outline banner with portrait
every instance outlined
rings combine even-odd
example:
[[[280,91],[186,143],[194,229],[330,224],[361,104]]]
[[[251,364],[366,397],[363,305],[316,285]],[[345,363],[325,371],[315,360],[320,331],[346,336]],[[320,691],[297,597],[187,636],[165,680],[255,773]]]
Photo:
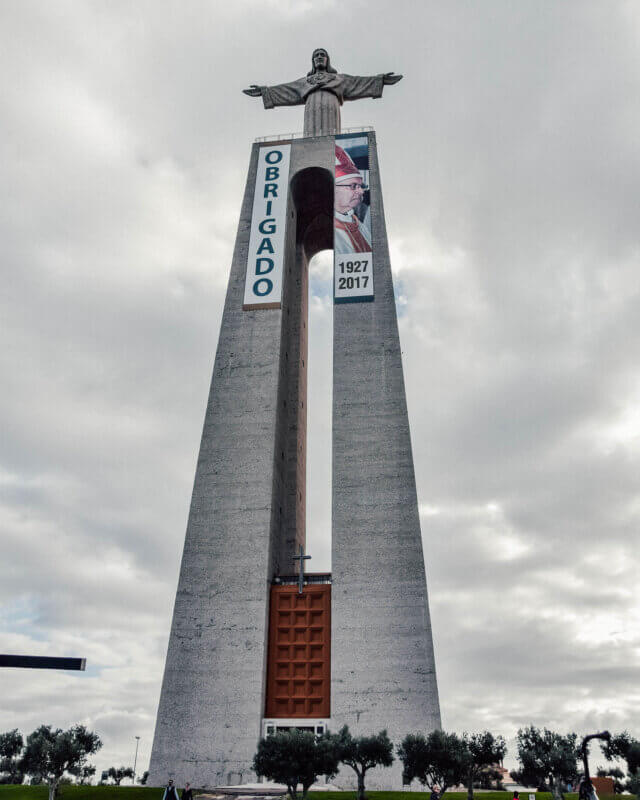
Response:
[[[373,263],[369,179],[369,144],[367,134],[344,134],[335,136],[334,199],[334,302],[339,303],[373,301],[374,297]]]

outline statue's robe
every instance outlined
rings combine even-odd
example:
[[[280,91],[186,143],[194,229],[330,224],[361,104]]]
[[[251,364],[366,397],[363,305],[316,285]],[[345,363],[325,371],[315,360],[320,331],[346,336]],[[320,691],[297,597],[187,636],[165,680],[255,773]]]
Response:
[[[305,135],[322,135],[340,132],[340,107],[344,102],[364,98],[378,98],[382,96],[384,81],[384,74],[368,77],[364,77],[324,72],[317,72],[292,82],[271,86],[260,87],[264,108],[269,109],[279,106],[305,105],[305,114],[304,129]]]
[[[310,95],[320,90],[330,92],[338,98],[340,105],[345,101],[361,99],[366,97],[377,98],[381,97],[383,92],[383,75],[363,77],[323,72],[318,72],[292,82],[266,87],[261,87],[262,96],[265,110],[278,106],[300,105],[306,103]]]

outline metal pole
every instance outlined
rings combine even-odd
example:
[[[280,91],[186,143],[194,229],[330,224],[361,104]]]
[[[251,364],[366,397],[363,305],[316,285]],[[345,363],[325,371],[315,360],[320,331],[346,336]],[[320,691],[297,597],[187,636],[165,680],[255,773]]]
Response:
[[[86,658],[81,658],[38,656],[0,654],[0,667],[17,668],[46,669],[55,669],[84,671],[86,666]]]
[[[137,758],[139,741],[140,740],[140,736],[135,736],[136,742],[136,747],[134,760],[133,775],[133,785],[135,785],[136,773]]]
[[[608,730],[603,732],[589,735],[583,738],[580,750],[582,756],[584,768],[584,776],[579,785],[579,800],[598,800],[597,794],[591,780],[588,762],[588,742],[593,739],[601,739],[610,743],[611,736]]]

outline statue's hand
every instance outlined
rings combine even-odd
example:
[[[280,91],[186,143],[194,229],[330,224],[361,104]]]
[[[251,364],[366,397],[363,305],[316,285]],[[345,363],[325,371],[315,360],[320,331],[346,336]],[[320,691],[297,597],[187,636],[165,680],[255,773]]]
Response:
[[[394,72],[390,72],[383,75],[383,85],[390,85],[394,84],[398,82],[402,79],[403,75],[399,74],[395,74]]]
[[[258,97],[262,95],[261,87],[257,85],[252,85],[247,89],[241,90],[247,95],[253,97]]]

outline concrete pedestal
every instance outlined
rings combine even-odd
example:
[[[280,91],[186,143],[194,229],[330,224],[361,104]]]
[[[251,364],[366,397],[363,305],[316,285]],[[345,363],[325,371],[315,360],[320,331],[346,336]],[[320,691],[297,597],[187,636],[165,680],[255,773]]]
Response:
[[[306,394],[308,262],[317,251],[333,247],[333,196],[334,136],[292,140],[282,304],[280,309],[242,310],[258,146],[254,145],[241,213],[200,448],[150,764],[149,785],[161,785],[169,778],[204,788],[255,781],[251,768],[265,710],[268,600],[272,578],[293,572],[293,557],[305,536]],[[407,732],[432,730],[440,721],[421,537],[399,342],[374,133],[369,133],[375,290],[375,302],[337,305],[334,314],[332,670],[331,689],[331,729],[348,723],[353,733],[372,733],[386,727],[396,743]],[[370,775],[369,788],[401,788],[399,767]],[[350,781],[350,770],[339,779]]]

